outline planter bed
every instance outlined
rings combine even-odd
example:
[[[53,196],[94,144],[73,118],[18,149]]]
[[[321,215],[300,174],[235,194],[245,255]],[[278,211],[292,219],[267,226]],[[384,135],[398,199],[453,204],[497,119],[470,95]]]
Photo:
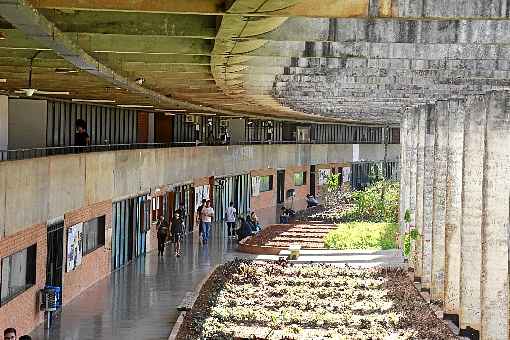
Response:
[[[280,251],[288,248],[292,244],[298,244],[305,249],[325,249],[323,239],[330,231],[335,230],[338,226],[323,224],[297,224],[295,225],[271,225],[262,230],[259,234],[245,239],[240,242],[239,250],[244,252],[257,254],[278,255]]]
[[[414,287],[403,270],[395,269],[380,269],[362,270],[323,265],[293,265],[285,261],[259,263],[245,260],[235,260],[218,268],[203,287],[192,309],[185,317],[177,339],[350,339],[456,339],[446,325],[436,317]]]

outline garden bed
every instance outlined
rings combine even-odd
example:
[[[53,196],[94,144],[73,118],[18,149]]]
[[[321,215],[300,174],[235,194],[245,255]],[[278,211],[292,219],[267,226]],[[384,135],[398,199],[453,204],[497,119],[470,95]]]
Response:
[[[281,250],[286,249],[292,244],[298,244],[305,249],[324,249],[324,238],[328,233],[337,228],[336,226],[324,224],[303,224],[289,225],[286,224],[282,225],[270,225],[254,236],[248,238],[240,242],[239,250],[245,252],[259,254],[278,255]]]
[[[396,223],[383,223],[361,222],[352,222],[338,225],[337,229],[331,231],[324,239],[324,243],[327,248],[340,250],[357,249],[382,250],[396,249],[398,246],[397,240],[398,226]]]
[[[285,261],[259,263],[243,260],[235,260],[218,268],[203,287],[193,308],[185,317],[177,339],[375,339],[456,339],[446,325],[436,317],[414,287],[403,270],[395,269],[382,269],[362,270],[323,265],[292,265]]]

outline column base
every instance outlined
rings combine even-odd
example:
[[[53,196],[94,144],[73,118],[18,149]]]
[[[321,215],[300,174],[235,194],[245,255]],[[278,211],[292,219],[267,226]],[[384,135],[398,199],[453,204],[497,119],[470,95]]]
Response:
[[[480,335],[479,331],[474,329],[470,327],[465,328],[467,329],[461,329],[459,333],[460,336],[466,337],[470,339],[471,340],[478,340],[480,339]]]

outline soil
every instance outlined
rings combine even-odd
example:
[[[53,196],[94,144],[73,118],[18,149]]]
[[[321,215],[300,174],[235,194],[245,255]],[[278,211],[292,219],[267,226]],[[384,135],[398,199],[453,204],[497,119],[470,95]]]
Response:
[[[254,236],[246,240],[245,244],[251,246],[264,246],[276,248],[288,248],[290,244],[299,244],[303,248],[319,249],[324,247],[323,238],[332,230],[337,229],[337,226],[325,224],[299,224],[295,225],[279,225],[269,226]]]
[[[405,271],[401,269],[378,269],[372,277],[382,276],[387,280],[383,286],[388,292],[388,296],[393,302],[393,312],[403,315],[399,327],[414,332],[412,339],[446,340],[453,339],[458,339],[442,321],[438,319],[416,289]],[[220,291],[232,278],[240,263],[237,260],[218,267],[203,286],[198,298],[191,311],[187,313],[177,337],[180,340],[203,339],[200,332],[202,323],[210,314],[211,308],[215,306]],[[263,327],[262,325],[245,323],[239,328],[243,328],[242,333],[253,332],[253,336],[215,337],[215,339],[262,339],[256,336]],[[302,334],[294,339],[305,339],[306,335]],[[362,334],[363,329],[359,329]]]

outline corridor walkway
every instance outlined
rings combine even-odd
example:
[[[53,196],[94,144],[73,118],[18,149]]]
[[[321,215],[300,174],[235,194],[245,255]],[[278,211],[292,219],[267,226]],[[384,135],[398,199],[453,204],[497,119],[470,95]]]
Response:
[[[177,316],[176,306],[180,303],[185,293],[194,289],[214,266],[242,254],[235,252],[235,241],[225,239],[220,227],[214,225],[212,239],[207,246],[198,245],[198,235],[188,236],[183,245],[183,257],[174,258],[172,247],[167,247],[165,257],[158,257],[156,252],[152,252],[115,272],[89,289],[63,308],[60,319],[56,321],[50,331],[45,331],[41,324],[32,334],[34,339],[69,340],[116,340],[128,340],[132,339],[157,340],[167,339]]]

